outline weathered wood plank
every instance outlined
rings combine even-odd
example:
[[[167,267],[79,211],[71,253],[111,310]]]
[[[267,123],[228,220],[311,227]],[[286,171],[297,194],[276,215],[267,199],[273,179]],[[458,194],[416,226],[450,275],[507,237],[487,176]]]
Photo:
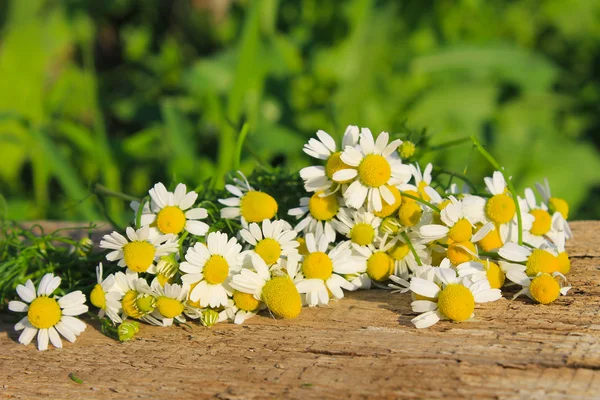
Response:
[[[535,305],[525,300],[510,301],[505,299],[478,307],[476,321],[461,324],[442,322],[427,330],[416,330],[411,325],[410,297],[377,290],[351,293],[344,299],[327,308],[305,309],[298,319],[291,321],[274,320],[264,315],[251,319],[246,326],[223,324],[210,328],[196,327],[191,331],[181,328],[161,328],[144,326],[137,341],[121,344],[104,337],[95,326],[90,326],[75,344],[41,353],[32,346],[20,346],[9,322],[0,323],[0,398],[170,398],[193,399],[214,397],[229,399],[265,398],[409,398],[586,399],[600,398],[600,243],[600,222],[576,222],[572,224],[576,238],[568,247],[572,256],[571,293],[549,306]],[[84,382],[79,385],[68,378],[72,371]]]

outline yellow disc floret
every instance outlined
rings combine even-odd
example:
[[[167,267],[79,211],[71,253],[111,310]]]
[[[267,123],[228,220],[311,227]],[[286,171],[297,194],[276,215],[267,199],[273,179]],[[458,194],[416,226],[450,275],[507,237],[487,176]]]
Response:
[[[567,252],[560,252],[558,256],[559,272],[564,275],[568,274],[570,272],[571,266],[570,260]]]
[[[415,202],[410,202],[402,205],[398,212],[398,219],[401,224],[406,227],[411,227],[415,225],[420,221],[422,214],[422,210],[420,206]]]
[[[233,300],[236,306],[241,310],[251,312],[257,310],[260,305],[260,301],[258,300],[251,294],[235,290],[233,293]]]
[[[396,245],[390,249],[388,250],[388,254],[395,260],[402,260],[409,254],[410,250],[409,244],[400,242]]]
[[[179,207],[175,206],[166,206],[158,213],[156,221],[156,225],[161,232],[165,234],[170,233],[174,234],[178,234],[184,229],[186,222],[186,218],[184,213]]]
[[[477,258],[476,253],[476,248],[472,242],[467,241],[465,242],[457,242],[453,243],[448,247],[447,252],[447,256],[451,263],[456,266],[469,261],[473,260]]]
[[[533,249],[531,254],[528,259],[526,263],[526,271],[527,275],[531,276],[535,276],[539,273],[546,273],[551,274],[559,270],[559,265],[558,258],[553,254],[545,250],[537,249]]]
[[[337,198],[335,195],[331,195],[323,197],[319,197],[322,192],[317,192],[310,198],[308,206],[310,213],[312,217],[320,221],[327,221],[332,219],[337,213],[339,209],[339,206]]]
[[[482,250],[487,252],[493,250],[498,249],[503,246],[502,241],[500,237],[499,228],[496,226],[493,230],[488,233],[485,237],[478,242]],[[482,225],[478,225],[477,230],[481,229]]]
[[[358,223],[351,229],[350,234],[351,241],[359,245],[364,246],[371,244],[375,236],[375,230],[370,224],[366,223]]]
[[[146,314],[150,313],[155,310],[156,304],[156,299],[152,296],[144,294],[139,294],[136,298],[135,302],[137,309],[145,315]]]
[[[361,182],[366,186],[373,188],[381,186],[387,183],[391,176],[391,166],[384,156],[376,154],[368,154],[361,162],[358,167],[358,175]]]
[[[203,276],[205,281],[210,284],[214,285],[219,284],[225,281],[229,274],[229,266],[227,262],[223,256],[219,255],[212,255],[209,259],[204,266],[203,271]]]
[[[485,262],[486,267],[486,275],[490,285],[491,289],[500,289],[504,285],[505,279],[505,274],[497,264],[492,262]]]
[[[278,205],[276,201],[273,197],[266,193],[258,191],[249,191],[241,198],[240,205],[240,211],[243,218],[249,223],[256,222],[260,222],[266,219],[272,219],[276,214],[278,210]]]
[[[541,236],[547,234],[551,230],[552,222],[552,218],[547,211],[540,209],[535,209],[531,211],[530,210],[530,214],[534,216],[534,220],[530,231],[534,235]]]
[[[121,301],[121,305],[124,313],[128,316],[134,318],[140,318],[145,315],[144,313],[139,310],[137,304],[136,300],[138,296],[138,292],[134,290],[129,290],[123,297]]]
[[[393,259],[389,255],[381,251],[379,251],[372,254],[367,261],[367,273],[370,278],[376,281],[386,281],[393,272],[394,264]]]
[[[504,193],[502,194],[495,195],[488,200],[485,209],[487,217],[493,222],[497,224],[503,224],[507,223],[512,220],[516,212],[515,204],[512,198]]]
[[[468,220],[463,218],[456,222],[449,231],[448,235],[451,240],[455,242],[465,242],[470,240],[472,236],[473,232],[473,228],[471,224]]]
[[[400,155],[402,159],[410,158],[415,152],[416,151],[416,147],[414,143],[410,141],[403,141],[402,143],[397,150]]]
[[[27,317],[29,321],[35,328],[42,329],[46,329],[55,326],[61,320],[62,314],[61,308],[55,299],[44,296],[36,297],[29,306]]]
[[[394,196],[394,200],[393,204],[390,204],[385,201],[385,199],[382,199],[382,207],[381,211],[374,211],[374,215],[381,218],[387,217],[391,215],[399,208],[402,203],[402,197],[400,191],[394,186],[387,185],[383,185],[388,188]]]
[[[326,280],[330,278],[333,272],[333,263],[330,257],[326,254],[322,252],[314,252],[307,255],[304,259],[302,263],[302,271],[304,275],[307,279],[319,279]]]
[[[136,272],[145,272],[153,263],[156,250],[153,245],[146,241],[133,241],[123,246],[124,259],[128,268]]]
[[[90,294],[90,302],[96,307],[100,309],[105,309],[106,305],[106,300],[104,291],[101,285],[100,284],[96,284]]]
[[[549,207],[552,212],[558,212],[563,216],[565,220],[568,219],[569,211],[569,206],[567,202],[563,199],[554,197],[549,198]]]
[[[262,295],[263,302],[264,302],[273,314],[282,318],[289,319],[296,318],[300,313],[302,306],[301,298],[296,287],[291,279],[287,276],[278,276],[268,281],[263,288]]]
[[[255,252],[263,259],[268,266],[275,264],[279,259],[282,250],[280,245],[275,239],[269,238],[265,238],[257,243],[255,248]]]
[[[560,293],[560,286],[556,279],[549,274],[544,273],[534,278],[531,282],[529,289],[532,296],[538,303],[544,304],[548,304],[556,300]]]
[[[348,169],[354,169],[354,168],[344,163],[341,159],[341,152],[336,152],[331,155],[328,159],[326,163],[325,170],[326,174],[329,179],[333,179],[333,175],[337,172],[341,170]],[[340,181],[337,183],[347,183],[352,180],[348,180],[346,181]]]
[[[470,318],[474,310],[474,297],[470,290],[461,284],[449,284],[440,293],[438,297],[438,307],[441,313],[453,321],[464,321]]]
[[[182,313],[184,309],[184,305],[179,301],[175,299],[166,297],[161,295],[156,301],[156,307],[162,316],[166,318],[174,318],[178,316]]]

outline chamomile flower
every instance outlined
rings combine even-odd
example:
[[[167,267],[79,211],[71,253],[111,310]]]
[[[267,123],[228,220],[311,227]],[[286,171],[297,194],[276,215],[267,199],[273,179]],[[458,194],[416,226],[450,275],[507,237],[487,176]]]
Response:
[[[119,292],[113,290],[116,283],[114,275],[108,275],[103,281],[103,266],[101,262],[96,268],[97,283],[90,294],[90,302],[99,309],[98,317],[102,318],[106,315],[115,323],[121,323],[122,321],[119,315],[121,312],[121,296]]]
[[[352,251],[347,243],[341,243],[329,251],[329,240],[324,236],[315,236],[310,232],[305,237],[307,247],[309,254],[305,255],[300,266],[300,271],[304,279],[296,284],[299,292],[305,294],[306,303],[310,306],[325,305],[329,304],[329,291],[336,300],[344,297],[343,289],[352,290],[356,287],[341,275],[363,273],[365,268],[359,257],[352,256]]]
[[[357,209],[363,207],[366,201],[368,211],[381,211],[384,203],[391,204],[395,202],[394,195],[386,185],[395,186],[405,183],[410,179],[411,173],[410,167],[403,164],[399,158],[393,156],[396,149],[403,142],[395,140],[388,144],[389,136],[388,132],[382,132],[375,141],[370,130],[362,127],[360,137],[360,150],[349,146],[345,148],[340,159],[351,168],[339,169],[333,176],[333,180],[337,182],[352,182],[344,193],[344,198],[348,207]]]
[[[535,277],[529,276],[523,272],[511,274],[509,279],[514,282],[522,286],[522,289],[513,298],[513,299],[523,294],[540,304],[549,304],[555,301],[561,295],[566,295],[571,288],[566,283],[566,278],[560,272],[555,272],[551,274],[539,272]]]
[[[340,209],[333,223],[339,233],[345,236],[355,243],[360,246],[365,246],[373,243],[376,238],[381,219],[377,217],[363,208],[356,210],[349,209],[344,207]]]
[[[186,261],[180,264],[180,270],[183,274],[181,279],[184,284],[194,285],[189,297],[194,302],[199,301],[200,308],[209,306],[214,308],[227,305],[227,298],[233,294],[229,284],[232,275],[238,272],[241,266],[240,254],[242,247],[235,238],[228,238],[227,234],[219,232],[212,232],[207,237],[206,244],[198,243],[188,249],[185,256]]]
[[[475,282],[482,280],[487,280],[492,289],[500,289],[504,284],[506,276],[504,272],[499,265],[489,260],[479,260],[475,261],[471,261],[458,265],[456,269],[459,277],[466,277]]]
[[[498,252],[501,257],[510,262],[508,263],[501,261],[500,264],[504,271],[508,271],[516,266],[519,270],[523,270],[528,276],[537,276],[538,273],[545,273],[552,274],[559,271],[560,266],[557,255],[550,246],[544,245],[538,249],[538,248],[531,249],[511,242],[504,245]]]
[[[290,257],[285,264],[286,273],[281,269],[270,270],[268,266],[258,254],[250,254],[251,267],[242,269],[239,274],[232,276],[231,286],[234,290],[233,300],[237,309],[234,319],[234,323],[239,324],[256,314],[264,304],[273,314],[281,318],[289,319],[297,317],[301,311],[302,303],[300,295],[293,280],[297,270],[297,257]]]
[[[318,139],[311,138],[308,143],[304,145],[304,152],[312,157],[326,162],[326,166],[311,166],[304,168],[300,171],[300,175],[304,181],[304,187],[307,192],[323,192],[326,196],[336,191],[347,182],[334,182],[332,179],[334,173],[342,169],[352,168],[341,160],[341,151],[348,146],[353,147],[357,145],[359,134],[358,126],[348,126],[344,134],[342,141],[342,148],[338,152],[335,140],[328,134],[320,129],[317,133]]]
[[[174,319],[182,323],[186,321],[183,314],[189,306],[186,303],[189,290],[189,286],[185,285],[173,284],[165,283],[163,287],[156,277],[152,282],[150,287],[143,288],[141,292],[151,296],[155,299],[156,304],[153,312],[145,318],[147,321],[154,325],[163,326],[171,326]]]
[[[363,264],[362,271],[366,272],[366,273],[370,279],[376,282],[382,282],[388,279],[390,275],[394,273],[395,267],[394,259],[388,254],[388,251],[393,248],[397,241],[397,239],[393,239],[387,242],[387,235],[386,235],[378,241],[378,245],[360,246],[353,243],[353,250],[361,256]]]
[[[238,173],[243,180],[234,177],[234,185],[229,184],[225,185],[225,189],[235,197],[217,200],[226,207],[221,210],[221,217],[229,219],[240,219],[243,225],[254,222],[258,223],[266,219],[273,219],[277,213],[278,209],[278,205],[275,199],[268,194],[254,189],[249,183],[245,176],[239,170]]]
[[[413,312],[422,313],[410,321],[418,328],[426,328],[435,324],[440,320],[445,319],[460,322],[473,318],[474,314],[475,303],[481,303],[495,301],[501,298],[501,293],[499,289],[491,289],[488,282],[484,280],[473,282],[467,278],[458,278],[455,270],[451,268],[437,268],[436,273],[440,281],[439,284],[431,280],[415,277],[410,281],[410,289],[416,295],[421,296],[426,300],[416,300],[411,303]]]
[[[302,220],[293,228],[297,232],[302,232],[305,234],[312,233],[318,236],[325,235],[330,242],[335,241],[336,233],[333,221],[337,214],[343,204],[340,197],[333,195],[322,197],[321,192],[317,192],[309,198],[304,196],[300,200],[300,207],[289,209],[288,214]]]
[[[268,220],[264,220],[261,225],[254,223],[249,224],[248,228],[242,229],[240,232],[241,237],[248,243],[253,246],[252,251],[257,254],[270,266],[278,263],[282,258],[286,258],[291,252],[295,252],[299,244],[295,239],[298,233],[286,228],[285,221],[281,220],[272,221]]]
[[[136,231],[131,227],[126,227],[126,232],[127,238],[116,231],[104,236],[100,244],[101,248],[113,250],[105,256],[108,261],[118,261],[118,266],[122,267],[126,267],[133,272],[142,272],[155,273],[155,261],[165,255],[177,252],[179,248],[177,240],[177,236],[171,234],[163,235],[160,234],[146,225]]]
[[[83,332],[86,327],[85,323],[74,317],[87,312],[86,297],[81,291],[76,291],[61,297],[50,297],[59,286],[61,282],[61,278],[50,273],[43,275],[37,290],[30,279],[23,285],[18,285],[16,289],[18,295],[24,301],[9,301],[8,309],[14,312],[27,312],[27,316],[20,320],[15,326],[15,331],[23,331],[18,339],[20,343],[26,345],[30,343],[37,333],[37,346],[40,351],[47,350],[49,341],[57,348],[62,348],[62,343],[59,333],[69,341],[74,342],[77,336]]]
[[[139,277],[137,273],[127,270],[126,273],[118,272],[114,275],[116,284],[112,290],[119,292],[122,312],[121,317],[123,319],[129,318],[142,319],[153,312],[156,306],[156,299],[152,293],[145,279]]]
[[[414,254],[410,249],[409,240],[412,245],[419,258],[422,263],[427,265],[431,263],[431,251],[426,245],[422,243],[417,235],[410,233],[408,236],[408,240],[401,235],[397,237],[397,242],[392,247],[387,250],[387,254],[391,257],[394,263],[394,269],[393,274],[406,279],[411,273],[417,269],[418,263]]]
[[[187,192],[186,185],[181,183],[177,185],[174,192],[168,192],[163,183],[157,183],[149,192],[151,200],[150,205],[146,205],[142,211],[141,226],[150,225],[154,226],[163,234],[173,234],[178,235],[184,230],[194,235],[202,236],[205,235],[209,228],[207,224],[198,220],[205,219],[208,215],[206,209],[202,208],[192,208],[198,197],[197,193],[193,191]],[[131,206],[137,214],[139,206],[139,202],[132,202]]]

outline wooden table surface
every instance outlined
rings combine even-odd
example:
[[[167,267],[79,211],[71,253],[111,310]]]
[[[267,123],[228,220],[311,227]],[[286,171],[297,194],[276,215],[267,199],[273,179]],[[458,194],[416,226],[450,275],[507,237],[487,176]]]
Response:
[[[5,314],[0,325],[0,398],[109,399],[131,399],[144,398],[169,399],[346,398],[600,399],[600,222],[573,222],[575,238],[567,247],[572,258],[571,293],[548,306],[531,304],[527,299],[505,300],[477,307],[475,321],[464,323],[441,322],[428,329],[418,330],[411,325],[410,295],[391,294],[381,290],[355,292],[325,308],[305,308],[299,318],[291,321],[275,320],[267,316],[255,317],[242,326],[223,323],[208,329],[194,324],[193,330],[178,327],[162,328],[143,325],[138,339],[125,343],[118,343],[102,335],[93,322],[74,344],[67,343],[64,348],[38,352],[34,345],[22,346],[16,342],[17,335]],[[68,376],[72,372],[84,382],[75,384]]]

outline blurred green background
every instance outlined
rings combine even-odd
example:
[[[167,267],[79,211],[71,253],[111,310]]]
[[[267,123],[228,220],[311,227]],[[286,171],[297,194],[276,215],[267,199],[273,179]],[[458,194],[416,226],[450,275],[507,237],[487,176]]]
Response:
[[[95,184],[141,197],[155,181],[183,181],[194,187],[211,177],[221,184],[223,175],[234,167],[238,132],[245,121],[252,128],[242,151],[242,169],[249,173],[256,164],[298,169],[312,162],[302,151],[302,144],[320,128],[339,137],[349,123],[403,134],[426,127],[431,146],[475,134],[510,171],[520,189],[548,176],[554,194],[570,201],[573,218],[600,218],[600,2],[587,0],[442,1],[326,0],[103,0],[0,0],[0,189],[3,214],[18,220],[43,218],[94,221],[108,214],[118,221],[129,219],[127,205],[119,199],[99,199],[91,193]],[[466,143],[443,151],[421,152],[421,159],[462,173],[477,181],[492,170]]]

